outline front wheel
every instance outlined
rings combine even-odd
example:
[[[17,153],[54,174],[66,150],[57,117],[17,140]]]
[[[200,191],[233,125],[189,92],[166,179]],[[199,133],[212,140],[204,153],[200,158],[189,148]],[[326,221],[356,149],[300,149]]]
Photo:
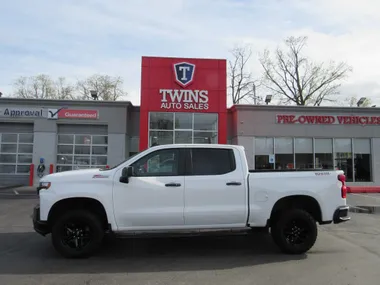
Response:
[[[101,245],[105,233],[100,220],[95,214],[85,210],[72,210],[65,213],[56,220],[52,228],[52,242],[55,249],[63,256],[67,258],[83,258],[88,257],[98,250]]]
[[[284,253],[291,254],[301,254],[306,252],[313,247],[316,241],[318,232],[316,222],[314,218],[307,212],[303,210],[299,209],[293,209],[285,212],[275,221],[273,227],[271,228],[271,232],[273,239],[276,244]]]

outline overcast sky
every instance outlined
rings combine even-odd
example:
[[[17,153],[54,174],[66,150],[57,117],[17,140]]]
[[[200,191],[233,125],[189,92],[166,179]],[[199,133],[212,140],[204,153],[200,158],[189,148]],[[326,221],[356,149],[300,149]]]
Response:
[[[81,78],[94,73],[121,75],[125,81],[125,87],[129,94],[128,99],[134,104],[139,104],[140,67],[142,55],[189,57],[229,58],[229,50],[235,45],[250,43],[254,54],[249,67],[259,76],[261,71],[257,59],[257,54],[267,47],[272,49],[286,37],[292,35],[305,35],[309,37],[308,46],[305,50],[310,57],[318,61],[341,60],[345,61],[353,67],[353,72],[342,88],[342,96],[370,97],[374,103],[380,105],[380,47],[380,1],[376,0],[220,0],[82,0],[78,1],[70,0],[61,1],[55,0],[14,0],[2,1],[0,23],[0,89],[5,95],[11,91],[11,82],[20,75],[28,76],[43,73],[49,74],[53,77],[64,76],[70,79]]]

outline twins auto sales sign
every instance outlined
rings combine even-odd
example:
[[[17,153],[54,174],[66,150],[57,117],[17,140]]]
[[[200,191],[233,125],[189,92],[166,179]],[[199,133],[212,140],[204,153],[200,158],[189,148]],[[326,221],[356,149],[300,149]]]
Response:
[[[224,60],[210,59],[185,59],[165,58],[143,57],[142,72],[141,108],[153,111],[199,112],[219,112],[222,108],[226,109],[226,73]]]

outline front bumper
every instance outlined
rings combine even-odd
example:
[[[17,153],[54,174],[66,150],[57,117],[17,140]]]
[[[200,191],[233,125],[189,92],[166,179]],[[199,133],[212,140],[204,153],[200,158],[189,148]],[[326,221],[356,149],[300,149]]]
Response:
[[[34,230],[38,233],[44,236],[50,233],[51,230],[47,222],[45,221],[41,221],[40,218],[40,209],[39,205],[38,205],[34,207],[32,217]]]
[[[351,219],[349,216],[349,206],[341,206],[336,209],[333,216],[333,220],[334,224],[337,224],[349,221]]]

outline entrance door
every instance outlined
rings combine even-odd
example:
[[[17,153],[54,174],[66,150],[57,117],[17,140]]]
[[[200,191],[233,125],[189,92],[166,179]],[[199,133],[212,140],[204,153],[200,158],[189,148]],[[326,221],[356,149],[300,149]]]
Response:
[[[247,217],[247,201],[246,184],[241,165],[235,162],[235,156],[240,154],[230,148],[203,148],[192,148],[189,152],[188,162],[187,166],[190,170],[185,177],[185,208],[184,212],[185,218],[185,225],[188,227],[196,227],[200,226],[206,228],[241,227],[245,225]]]
[[[148,154],[132,164],[134,171],[133,176],[129,178],[129,183],[123,183],[119,182],[121,171],[115,177],[115,181],[113,195],[116,221],[121,230],[149,230],[180,227],[184,225],[183,211],[184,209],[184,179],[183,170],[184,163],[181,163],[182,150],[176,148],[158,150]]]

